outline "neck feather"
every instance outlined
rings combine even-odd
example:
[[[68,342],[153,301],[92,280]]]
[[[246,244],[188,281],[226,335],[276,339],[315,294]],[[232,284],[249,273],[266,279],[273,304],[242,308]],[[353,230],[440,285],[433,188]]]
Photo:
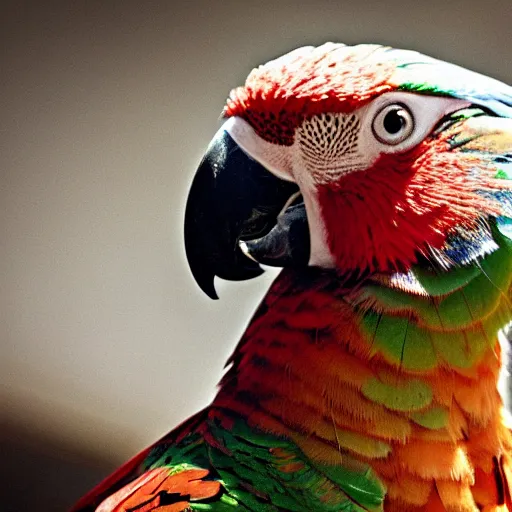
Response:
[[[309,276],[288,269],[281,273],[254,317],[230,361],[231,366],[224,378],[213,407],[241,414],[250,424],[263,430],[291,437],[308,456],[323,463],[342,464],[369,464],[389,486],[397,485],[397,474],[415,490],[418,479],[425,483],[424,493],[435,478],[471,479],[477,465],[489,470],[493,457],[512,448],[512,439],[503,422],[503,407],[497,384],[502,364],[498,333],[511,318],[510,297],[510,277],[512,273],[512,259],[508,253],[508,272],[493,272],[493,265],[465,281],[455,290],[438,296],[415,294],[382,280],[370,281],[349,291],[341,289],[333,274],[311,272]],[[508,282],[494,282],[486,288],[483,283],[499,275]],[[431,461],[431,474],[425,475],[425,461]]]

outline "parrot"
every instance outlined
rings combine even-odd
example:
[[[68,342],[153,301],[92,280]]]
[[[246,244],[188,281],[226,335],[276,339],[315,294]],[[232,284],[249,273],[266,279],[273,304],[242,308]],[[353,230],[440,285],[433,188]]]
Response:
[[[281,268],[230,357],[212,403],[126,463],[73,506],[73,512],[293,511],[392,512],[512,512],[512,423],[506,407],[507,393],[500,384],[507,366],[505,333],[512,322],[512,87],[501,81],[415,51],[374,44],[303,46],[253,69],[244,84],[231,90],[222,113],[223,123],[205,152],[192,181],[184,215],[185,251],[194,280],[209,297],[217,299],[215,278],[236,281],[257,278],[268,266]]]

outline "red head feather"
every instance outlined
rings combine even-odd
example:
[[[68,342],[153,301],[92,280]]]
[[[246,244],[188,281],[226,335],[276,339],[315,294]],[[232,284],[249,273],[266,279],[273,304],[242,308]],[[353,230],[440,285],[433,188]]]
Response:
[[[427,256],[432,248],[441,249],[455,229],[462,228],[469,231],[477,228],[482,219],[482,214],[499,214],[500,208],[497,202],[481,195],[478,191],[495,187],[498,181],[494,179],[495,168],[483,165],[479,157],[471,154],[451,151],[447,136],[440,139],[429,139],[404,154],[383,154],[371,168],[364,171],[349,173],[336,183],[318,186],[318,199],[321,206],[327,234],[329,247],[336,260],[336,267],[344,269],[368,269],[372,271],[404,271],[417,261],[418,253]]]
[[[292,145],[295,131],[304,118],[324,112],[350,112],[381,93],[396,89],[388,81],[396,67],[396,63],[389,61],[374,62],[369,66],[367,60],[379,46],[369,45],[353,47],[329,43],[316,48],[310,47],[302,48],[259,67],[251,72],[244,86],[234,89],[231,93],[224,111],[225,117],[238,116],[248,121],[260,136],[267,141],[284,145]]]

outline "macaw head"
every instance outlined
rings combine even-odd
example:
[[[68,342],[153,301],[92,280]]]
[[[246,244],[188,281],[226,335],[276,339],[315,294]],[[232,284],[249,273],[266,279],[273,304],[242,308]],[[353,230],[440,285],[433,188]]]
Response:
[[[496,249],[493,229],[509,229],[506,218],[512,217],[512,196],[507,178],[512,166],[512,88],[500,82],[456,66],[414,52],[373,45],[348,46],[328,43],[320,47],[303,47],[253,70],[244,86],[232,90],[224,110],[225,121],[211,143],[192,183],[185,216],[185,241],[188,260],[197,282],[208,295],[215,298],[214,276],[234,280],[247,279],[261,274],[260,263],[279,266],[312,266],[332,269],[343,279],[403,272],[422,261],[443,269],[467,263]]]

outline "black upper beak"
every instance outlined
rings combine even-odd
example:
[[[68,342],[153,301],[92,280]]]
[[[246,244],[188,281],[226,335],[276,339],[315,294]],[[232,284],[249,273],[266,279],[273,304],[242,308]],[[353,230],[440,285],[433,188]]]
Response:
[[[221,129],[210,145],[195,175],[188,198],[185,216],[185,247],[188,261],[192,272],[201,289],[212,298],[217,298],[214,283],[214,276],[229,280],[243,280],[259,276],[263,271],[258,262],[280,266],[287,265],[295,258],[306,264],[309,257],[309,234],[304,206],[296,205],[286,211],[280,212],[288,200],[299,188],[293,183],[279,179],[250,157],[238,146],[228,133]],[[240,249],[240,241],[248,241],[244,250],[250,254],[251,259]]]

